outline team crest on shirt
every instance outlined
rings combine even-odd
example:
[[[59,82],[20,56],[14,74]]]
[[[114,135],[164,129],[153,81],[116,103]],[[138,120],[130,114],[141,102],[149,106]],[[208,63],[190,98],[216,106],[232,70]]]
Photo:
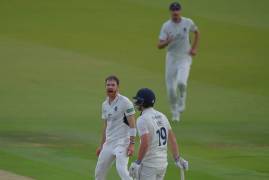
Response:
[[[185,26],[183,29],[184,33],[186,33],[187,32],[187,28]]]
[[[116,107],[115,105],[114,111],[117,111],[118,109],[117,105]]]

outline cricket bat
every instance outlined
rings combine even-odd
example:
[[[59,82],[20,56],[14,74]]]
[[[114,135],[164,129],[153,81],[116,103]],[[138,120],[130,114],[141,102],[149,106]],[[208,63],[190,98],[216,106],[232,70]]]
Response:
[[[185,178],[184,169],[182,167],[180,170],[180,178],[181,180],[185,180]]]

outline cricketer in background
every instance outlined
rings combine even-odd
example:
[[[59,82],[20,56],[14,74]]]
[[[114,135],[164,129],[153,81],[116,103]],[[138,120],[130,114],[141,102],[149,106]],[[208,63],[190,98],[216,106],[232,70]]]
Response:
[[[138,110],[142,112],[140,117],[137,120],[137,125],[138,133],[140,137],[140,145],[137,160],[131,164],[129,170],[130,176],[136,179],[141,180],[163,180],[166,172],[166,168],[168,164],[167,159],[167,142],[170,145],[174,160],[177,167],[181,169],[188,170],[188,162],[179,156],[179,152],[177,143],[176,139],[169,122],[165,115],[158,111],[153,108],[155,101],[155,96],[152,90],[144,88],[139,90],[134,98],[134,103]]]
[[[195,56],[197,52],[197,48],[200,35],[197,27],[191,19],[181,16],[181,5],[175,1],[174,3],[170,4],[169,9],[171,14],[171,18],[163,24],[160,32],[159,39],[158,48],[161,49],[167,47],[166,60],[166,84],[169,101],[171,106],[172,116],[172,121],[180,121],[180,115],[185,109],[186,94],[187,82],[192,62],[192,56]],[[194,39],[192,45],[190,43],[190,32],[194,32]]]
[[[133,180],[129,175],[127,167],[128,165],[128,156],[133,155],[134,151],[134,145],[136,133],[135,122],[135,118],[134,116],[135,112],[134,107],[131,101],[126,97],[119,94],[119,79],[115,76],[110,76],[105,79],[107,98],[102,105],[102,118],[104,122],[104,125],[101,144],[97,151],[98,160],[95,171],[95,180],[105,180],[107,172],[114,160],[116,159],[116,168],[121,180]]]

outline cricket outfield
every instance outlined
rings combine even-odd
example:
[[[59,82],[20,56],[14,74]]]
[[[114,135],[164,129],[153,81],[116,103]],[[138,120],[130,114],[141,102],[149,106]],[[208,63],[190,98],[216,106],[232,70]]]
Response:
[[[95,151],[99,143],[102,124],[101,117],[101,104],[105,97],[104,78],[110,74],[117,74],[121,80],[121,93],[131,98],[141,86],[152,88],[157,94],[156,108],[170,116],[164,80],[164,62],[165,52],[158,50],[156,46],[161,25],[169,18],[167,7],[170,1],[152,0],[116,0],[112,1],[84,0],[48,0],[44,1],[24,0],[1,0],[0,7],[0,169],[37,180],[78,180],[94,179],[94,170],[97,160]],[[183,157],[190,161],[190,169],[186,174],[186,179],[223,180],[262,180],[269,179],[269,82],[268,59],[269,35],[269,14],[267,9],[269,0],[181,0],[184,16],[191,17],[197,24],[201,32],[201,41],[197,57],[194,58],[188,86],[187,108],[182,117],[182,122],[172,125],[180,144]],[[170,156],[166,179],[170,180],[179,179],[179,174]],[[111,168],[108,180],[119,179],[114,168]]]

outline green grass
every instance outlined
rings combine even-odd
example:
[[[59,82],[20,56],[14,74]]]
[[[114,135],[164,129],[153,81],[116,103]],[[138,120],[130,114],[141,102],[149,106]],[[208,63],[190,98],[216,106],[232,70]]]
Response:
[[[164,60],[165,52],[155,49],[161,24],[169,17],[167,7],[170,1],[152,0],[143,1],[139,0],[90,1],[86,0],[66,1],[1,0],[0,5],[0,168],[38,179],[77,179],[93,179],[96,161],[95,150],[99,143],[101,126],[100,113],[101,104],[105,97],[103,79],[110,74],[116,74],[121,78],[121,93],[131,98],[140,87],[149,87],[155,90],[157,97],[157,109],[169,115],[169,111],[164,83]],[[250,0],[182,0],[185,15],[192,18],[198,24],[202,36],[198,55],[194,60],[189,81],[187,109],[180,124],[172,124],[174,130],[180,143],[183,156],[190,161],[191,170],[186,175],[189,179],[224,180],[228,179],[245,180],[261,180],[269,178],[269,145],[268,141],[269,133],[269,89],[268,54],[269,13],[267,9],[269,1],[265,0],[254,1]],[[171,159],[166,178],[170,180],[179,178],[179,173],[175,168]],[[113,167],[109,173],[109,179],[119,179]]]

